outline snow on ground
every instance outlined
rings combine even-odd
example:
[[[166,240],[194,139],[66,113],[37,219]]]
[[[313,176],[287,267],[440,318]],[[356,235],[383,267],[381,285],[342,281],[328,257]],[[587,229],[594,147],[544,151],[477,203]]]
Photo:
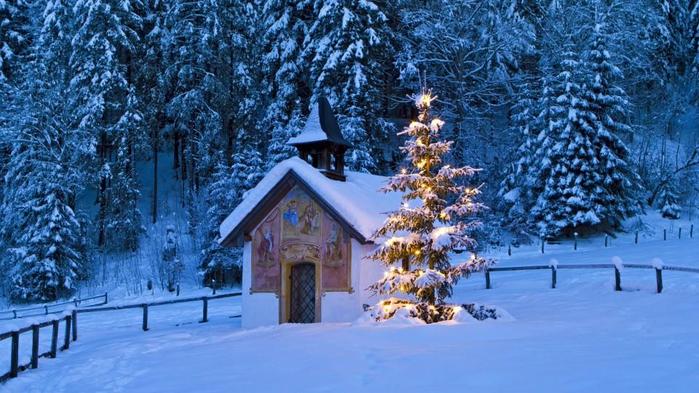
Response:
[[[441,324],[425,326],[344,324],[282,325],[242,331],[239,318],[229,318],[240,313],[238,298],[218,300],[210,304],[211,323],[199,324],[201,305],[197,303],[151,308],[150,332],[140,332],[140,309],[104,314],[82,314],[79,323],[79,341],[56,359],[41,359],[39,369],[27,371],[0,388],[4,392],[252,392],[342,392],[373,391],[430,392],[434,391],[553,392],[641,392],[648,391],[695,392],[699,382],[699,275],[665,271],[665,293],[655,294],[654,271],[625,269],[622,273],[623,292],[614,292],[612,270],[559,270],[558,289],[550,289],[549,271],[494,272],[492,290],[486,290],[482,273],[458,285],[453,300],[497,305],[510,313],[515,320]],[[650,263],[653,257],[661,257],[665,264],[699,266],[695,256],[699,250],[699,239],[647,240],[638,245],[620,243],[608,248],[573,251],[564,244],[541,257],[535,245],[501,261],[502,265],[548,263],[553,256],[561,263],[609,262],[616,254],[629,263]],[[0,347],[0,362],[6,362],[8,348]]]

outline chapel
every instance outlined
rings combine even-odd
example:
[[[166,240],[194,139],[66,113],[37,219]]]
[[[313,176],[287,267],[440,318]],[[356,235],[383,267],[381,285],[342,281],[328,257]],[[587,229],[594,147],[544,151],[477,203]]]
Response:
[[[242,287],[242,324],[244,328],[285,323],[342,322],[355,320],[362,314],[364,305],[376,303],[366,288],[379,279],[384,270],[380,263],[366,258],[376,247],[371,240],[372,235],[384,222],[388,213],[398,208],[401,201],[399,193],[384,193],[379,189],[388,181],[385,177],[345,170],[344,153],[352,147],[343,137],[328,100],[321,97],[313,108],[301,133],[287,142],[298,150],[298,156],[279,162],[254,188],[247,192],[243,200],[220,226],[221,244],[227,247],[243,246]]]

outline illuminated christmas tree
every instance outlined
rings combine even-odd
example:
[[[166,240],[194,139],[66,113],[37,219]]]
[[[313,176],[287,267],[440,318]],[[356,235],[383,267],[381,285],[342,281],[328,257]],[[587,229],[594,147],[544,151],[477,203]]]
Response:
[[[445,304],[445,299],[452,295],[452,287],[458,280],[486,267],[489,262],[470,252],[475,247],[475,240],[468,235],[480,224],[474,216],[484,206],[473,199],[479,194],[479,187],[469,187],[465,181],[479,170],[468,166],[456,168],[443,163],[443,158],[450,150],[452,142],[439,140],[444,121],[430,116],[430,107],[435,98],[427,91],[415,98],[419,113],[418,118],[399,134],[409,137],[401,149],[406,153],[410,166],[391,178],[383,189],[384,192],[403,192],[401,208],[389,215],[385,223],[373,236],[382,245],[371,255],[372,259],[382,262],[389,268],[382,279],[371,286],[373,292],[382,295],[399,294],[400,299],[392,298],[381,302],[378,318],[391,318],[399,309],[405,309],[410,316],[418,317],[429,323],[451,319],[455,308]],[[454,253],[461,251],[469,255],[465,262],[452,266],[450,259],[462,257]]]

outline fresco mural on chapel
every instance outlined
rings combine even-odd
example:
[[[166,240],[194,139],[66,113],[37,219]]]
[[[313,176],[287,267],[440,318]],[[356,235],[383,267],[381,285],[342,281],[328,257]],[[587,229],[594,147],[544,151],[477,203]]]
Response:
[[[340,225],[334,220],[307,194],[297,187],[291,190],[256,229],[253,236],[252,290],[260,292],[278,292],[281,281],[280,272],[282,263],[310,262],[320,264],[322,289],[329,291],[346,291],[350,289],[350,238]]]

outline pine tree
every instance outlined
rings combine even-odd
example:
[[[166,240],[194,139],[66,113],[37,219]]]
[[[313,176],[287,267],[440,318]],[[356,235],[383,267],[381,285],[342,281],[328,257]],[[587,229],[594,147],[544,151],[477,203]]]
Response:
[[[183,168],[182,181],[189,180],[189,190],[187,194],[196,192],[201,178],[213,169],[209,161],[203,162],[209,155],[208,148],[215,149],[215,145],[208,146],[219,140],[223,122],[219,108],[226,101],[221,101],[225,85],[215,67],[221,62],[220,53],[220,45],[224,39],[220,16],[221,10],[219,0],[191,1],[185,2],[170,0],[164,24],[167,31],[164,35],[163,44],[164,55],[167,66],[164,72],[164,79],[171,96],[166,105],[166,112],[174,133],[173,137],[181,148],[180,166]]]
[[[256,148],[243,136],[241,146],[235,153],[233,157],[233,163],[230,168],[225,164],[225,160],[220,160],[213,175],[211,184],[208,190],[208,205],[207,216],[208,228],[206,241],[210,244],[203,252],[203,257],[201,269],[206,281],[219,276],[224,269],[234,267],[241,269],[242,250],[237,248],[223,247],[219,244],[219,227],[222,222],[235,208],[242,200],[245,192],[255,186],[264,175],[261,171],[263,167],[260,155]]]
[[[543,95],[546,123],[542,124],[540,139],[544,140],[537,157],[540,161],[541,168],[535,171],[535,175],[543,185],[543,189],[537,198],[532,215],[542,236],[558,236],[564,233],[571,233],[577,229],[592,229],[603,223],[602,206],[598,204],[598,195],[603,191],[601,187],[602,175],[598,173],[599,153],[596,149],[597,133],[594,127],[595,116],[591,109],[586,88],[581,79],[580,69],[583,65],[570,45],[563,53],[559,72],[546,88],[551,90]]]
[[[119,121],[127,110],[129,94],[133,81],[130,74],[131,64],[123,64],[120,60],[126,55],[135,53],[135,46],[139,39],[136,29],[141,22],[133,7],[131,0],[77,0],[73,8],[76,22],[76,33],[73,38],[69,65],[71,70],[69,105],[74,111],[73,115],[77,120],[77,128],[90,134],[94,144],[99,145],[96,150],[97,156],[93,158],[93,166],[97,174],[98,200],[99,209],[97,219],[98,247],[107,247],[107,222],[112,219],[107,216],[110,212],[110,202],[107,195],[110,181],[113,174],[110,163],[111,146],[117,137]]]
[[[68,83],[69,69],[69,59],[71,52],[71,39],[74,32],[74,16],[72,12],[72,7],[63,0],[47,0],[43,12],[41,27],[36,44],[38,50],[36,51],[39,56],[52,80],[64,87]]]
[[[505,215],[503,220],[508,227],[520,229],[527,226],[528,211],[531,206],[536,185],[532,183],[531,169],[537,166],[535,155],[539,141],[535,132],[537,116],[537,104],[534,94],[529,85],[524,85],[519,100],[514,104],[512,118],[513,122],[514,134],[518,136],[520,142],[513,155],[515,159],[508,169],[505,177],[501,183],[498,195],[502,200]]]
[[[8,252],[3,256],[3,264],[7,270],[11,297],[17,300],[53,300],[74,290],[78,279],[85,277],[84,267],[86,260],[83,229],[75,212],[76,192],[83,177],[79,171],[82,166],[76,165],[81,147],[73,145],[83,140],[53,116],[55,109],[51,107],[59,100],[57,96],[44,96],[37,94],[37,98],[27,99],[25,105],[28,114],[22,118],[19,134],[15,140],[7,177],[9,192],[3,196],[2,209],[2,232]],[[37,92],[49,92],[52,90],[36,88]]]
[[[595,14],[596,19],[592,34],[591,47],[586,53],[587,67],[589,67],[590,104],[595,117],[594,122],[598,138],[599,172],[603,177],[597,203],[600,207],[599,218],[613,228],[619,228],[622,220],[638,213],[638,201],[634,194],[638,184],[637,176],[627,162],[631,154],[620,137],[632,135],[632,129],[628,123],[629,103],[624,90],[615,83],[623,77],[621,70],[613,63],[608,42],[610,38],[605,31],[605,25],[598,11]]]
[[[28,30],[30,26],[29,15],[30,4],[25,0],[2,0],[0,3],[0,84],[8,82],[13,80],[22,64],[21,59],[25,50],[30,46],[30,33]]]
[[[260,126],[261,130],[270,130],[270,143],[267,149],[267,160],[266,165],[269,170],[281,161],[295,155],[296,149],[286,144],[288,140],[299,133],[303,125],[301,109],[307,97],[308,88],[303,80],[304,72],[300,58],[303,47],[303,41],[308,28],[299,0],[266,0],[262,6],[262,15],[264,15],[262,43],[262,70],[265,76],[263,86],[265,96],[273,98],[266,107]]]
[[[401,134],[409,137],[402,148],[406,154],[411,166],[391,178],[383,189],[384,192],[403,192],[403,204],[400,209],[390,214],[385,223],[374,235],[375,240],[383,240],[383,244],[370,256],[390,269],[383,278],[370,287],[378,294],[392,294],[399,293],[416,299],[418,314],[427,306],[428,317],[420,316],[428,322],[450,318],[452,308],[435,309],[434,306],[443,306],[446,298],[452,295],[452,287],[459,279],[487,266],[488,262],[474,254],[465,262],[455,266],[450,264],[450,255],[453,251],[474,248],[475,240],[468,235],[480,223],[472,216],[484,207],[473,199],[479,194],[479,189],[464,185],[464,180],[479,171],[471,167],[452,167],[443,163],[443,158],[450,150],[452,143],[439,140],[444,122],[430,115],[430,106],[434,98],[428,92],[417,97],[418,120],[411,123]],[[391,299],[381,303],[389,318],[395,311],[394,307],[403,307],[412,303]],[[402,264],[401,268],[396,268],[395,264]]]
[[[138,139],[137,130],[142,129],[144,120],[138,110],[138,104],[134,89],[129,94],[127,109],[117,125],[119,135],[116,158],[111,168],[112,173],[108,191],[110,202],[107,214],[106,229],[106,236],[108,249],[134,251],[138,249],[140,235],[144,232],[141,213],[138,207],[138,201],[140,197],[140,193],[136,177],[135,163],[136,151],[143,142]]]
[[[391,45],[392,35],[388,27],[388,18],[375,2],[363,0],[312,0],[314,14],[316,19],[309,29],[304,45],[303,59],[310,65],[310,79],[313,83],[313,103],[319,95],[324,95],[339,114],[338,118],[346,140],[358,143],[346,159],[348,169],[356,171],[370,171],[376,167],[370,146],[377,144],[381,135],[377,120],[381,114],[380,86],[385,70],[382,61],[393,52]]]
[[[657,198],[658,204],[662,217],[670,219],[679,219],[681,214],[680,211],[681,210],[678,204],[678,198],[676,193],[674,190],[674,185],[670,184],[664,187],[663,187]]]

